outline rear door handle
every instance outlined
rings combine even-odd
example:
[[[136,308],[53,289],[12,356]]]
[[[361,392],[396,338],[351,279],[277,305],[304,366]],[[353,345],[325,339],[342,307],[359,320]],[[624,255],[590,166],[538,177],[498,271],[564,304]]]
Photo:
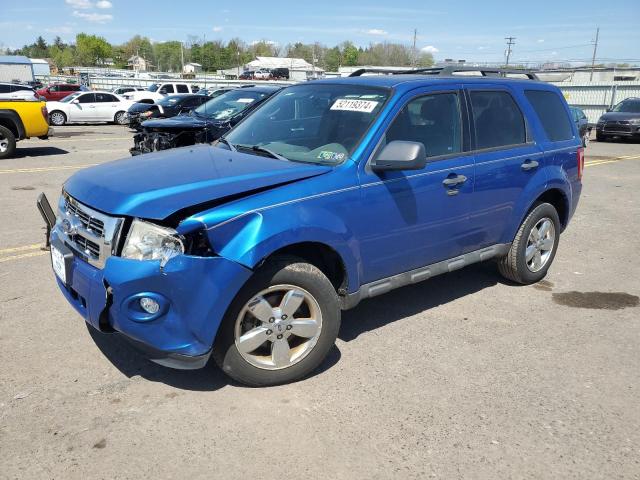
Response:
[[[522,170],[527,171],[532,170],[538,167],[539,165],[538,161],[532,160],[526,160],[525,162],[521,164],[521,166]]]

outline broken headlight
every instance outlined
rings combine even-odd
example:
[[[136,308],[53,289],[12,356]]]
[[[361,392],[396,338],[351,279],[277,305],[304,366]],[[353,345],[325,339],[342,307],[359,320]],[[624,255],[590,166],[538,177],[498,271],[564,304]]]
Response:
[[[182,239],[175,230],[157,225],[137,219],[135,219],[132,224],[122,252],[122,257],[131,259],[142,260],[160,260],[160,266],[163,267],[171,258],[184,253],[184,244]]]

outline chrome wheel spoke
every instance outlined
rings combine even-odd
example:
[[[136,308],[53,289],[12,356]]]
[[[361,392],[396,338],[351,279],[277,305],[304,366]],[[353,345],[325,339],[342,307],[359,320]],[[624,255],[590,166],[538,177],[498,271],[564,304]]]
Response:
[[[541,250],[545,252],[550,251],[553,247],[553,239],[549,238],[545,238],[541,243]]]
[[[537,238],[542,238],[546,236],[549,231],[552,224],[550,220],[544,220],[538,231],[539,237]]]
[[[269,303],[263,296],[257,296],[248,303],[248,309],[254,317],[264,323],[268,322],[273,316],[273,309]]]
[[[536,253],[537,252],[537,248],[533,245],[529,245],[526,249],[525,256],[527,262],[530,262]]]
[[[535,242],[539,240],[540,236],[540,234],[537,228],[537,227],[534,226],[531,231],[529,237],[529,241]]]
[[[237,347],[240,352],[245,353],[249,353],[255,350],[259,347],[264,344],[267,339],[267,334],[268,328],[260,326],[252,329],[240,337],[237,343]]]
[[[293,317],[294,313],[299,309],[303,302],[305,297],[304,293],[302,291],[293,289],[295,290],[289,290],[284,296],[280,304],[281,312],[289,317]]]
[[[271,350],[272,361],[276,367],[282,367],[287,366],[290,362],[290,348],[288,342],[285,338],[281,338],[276,340],[272,343]]]
[[[319,326],[316,320],[312,318],[306,318],[304,319],[296,319],[290,322],[291,327],[291,333],[297,336],[305,338],[312,338],[318,334]]]
[[[536,252],[533,258],[533,265],[532,265],[535,269],[539,269],[542,265],[542,259],[540,251],[536,251]]]

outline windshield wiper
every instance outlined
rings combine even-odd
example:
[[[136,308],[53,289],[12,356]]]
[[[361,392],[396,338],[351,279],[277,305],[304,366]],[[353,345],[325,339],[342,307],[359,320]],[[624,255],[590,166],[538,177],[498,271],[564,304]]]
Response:
[[[289,159],[283,156],[264,147],[257,145],[250,146],[248,145],[236,145],[236,147],[245,150],[249,150],[258,153],[265,153],[272,158],[284,161],[290,161]]]
[[[223,137],[222,137],[218,139],[218,143],[221,143],[225,145],[232,151],[237,151],[236,147],[230,142]]]

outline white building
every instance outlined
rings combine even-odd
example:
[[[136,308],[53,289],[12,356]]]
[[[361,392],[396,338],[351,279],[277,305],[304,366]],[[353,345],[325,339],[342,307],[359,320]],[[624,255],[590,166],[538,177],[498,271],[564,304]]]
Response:
[[[30,59],[25,56],[0,56],[0,82],[24,82],[33,81],[34,79],[33,65]]]
[[[151,67],[151,63],[147,61],[142,57],[137,55],[134,55],[128,59],[127,68],[131,69],[135,71],[145,71]]]
[[[39,76],[50,76],[51,72],[50,65],[48,61],[44,59],[30,59],[32,64],[33,70],[34,75]]]
[[[323,76],[324,70],[313,65],[301,58],[275,57],[259,57],[245,65],[245,70],[250,70],[265,69],[286,68],[289,70],[290,80],[297,81],[305,81],[312,78],[317,78]]]
[[[202,65],[198,63],[191,62],[186,64],[185,64],[183,68],[183,73],[187,74],[191,74],[200,73],[202,70]]]

